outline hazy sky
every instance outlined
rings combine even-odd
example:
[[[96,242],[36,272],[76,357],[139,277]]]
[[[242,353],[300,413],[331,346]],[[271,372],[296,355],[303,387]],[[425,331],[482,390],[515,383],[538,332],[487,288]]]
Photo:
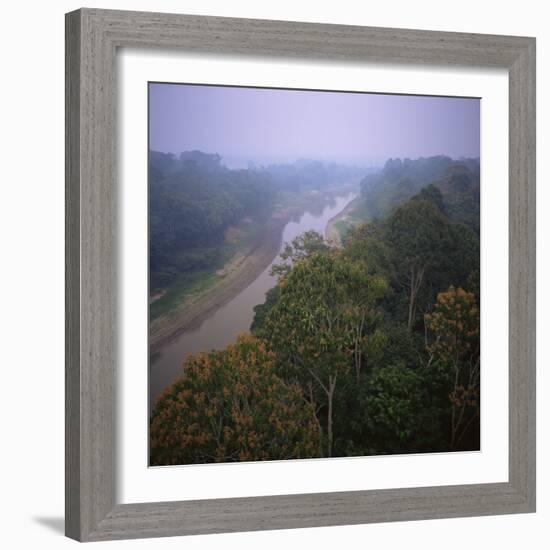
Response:
[[[412,158],[442,154],[455,158],[463,156],[480,157],[480,101],[476,99],[286,90],[171,84],[150,84],[150,148],[157,151],[179,153],[188,149],[220,154],[228,165],[246,165],[248,160],[260,163],[290,161],[301,158],[370,164],[380,164],[390,157]]]

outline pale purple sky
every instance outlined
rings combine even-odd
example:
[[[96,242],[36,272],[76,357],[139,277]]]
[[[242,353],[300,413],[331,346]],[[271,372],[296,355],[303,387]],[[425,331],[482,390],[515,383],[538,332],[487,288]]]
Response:
[[[154,83],[149,84],[150,149],[178,154],[183,151],[194,150],[220,154],[228,165],[246,165],[249,160],[264,164],[271,162],[285,162],[303,158],[364,164],[380,164],[390,157],[412,158],[442,154],[454,157],[480,157],[480,99],[458,98],[269,89]]]

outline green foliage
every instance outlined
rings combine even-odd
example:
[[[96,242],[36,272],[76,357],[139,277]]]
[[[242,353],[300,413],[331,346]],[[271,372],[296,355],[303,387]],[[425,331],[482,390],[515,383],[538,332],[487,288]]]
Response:
[[[192,356],[185,361],[182,375],[158,398],[151,421],[150,438],[150,460],[152,465],[304,458],[316,456],[319,448],[319,433],[312,406],[304,400],[300,387],[286,383],[275,374],[274,355],[267,351],[265,345],[249,335],[242,335],[235,344],[222,351]]]
[[[446,213],[446,208],[444,202],[443,196],[439,188],[432,184],[422,188],[416,196],[412,197],[412,200],[421,200],[430,202],[436,206],[442,213]]]
[[[333,438],[332,453],[336,455],[442,451],[449,449],[452,436],[453,414],[449,395],[456,395],[451,378],[437,370],[428,336],[432,329],[420,321],[439,303],[437,295],[454,283],[479,289],[479,237],[470,227],[453,221],[448,217],[440,188],[429,186],[398,207],[386,219],[360,225],[349,233],[341,251],[321,249],[314,251],[304,246],[289,247],[287,252],[293,263],[281,271],[281,281],[266,307],[261,333],[276,352],[281,376],[299,383],[315,405],[324,433],[329,428],[328,409],[331,400]],[[353,340],[353,326],[358,316],[346,327],[332,321],[329,304],[344,308],[349,303],[358,302],[353,290],[366,286],[344,270],[351,265],[358,267],[366,281],[370,277],[384,279],[385,291],[371,301],[359,339]],[[464,448],[478,448],[474,420],[459,443]],[[351,349],[359,349],[361,356],[358,370],[354,369],[357,357]],[[329,381],[338,381],[331,396]],[[410,327],[407,320],[409,310],[413,313]],[[415,300],[411,308],[411,291]]]
[[[367,269],[370,273],[381,274],[388,282],[394,277],[394,257],[392,249],[386,241],[382,224],[375,222],[363,224],[351,230],[344,241],[345,244],[344,253],[351,258],[364,264]]]
[[[304,233],[285,247],[273,271],[278,277],[277,285],[267,293],[265,303],[256,305],[252,333],[225,350],[189,358],[184,366],[183,374],[159,399],[152,418],[152,458],[156,464],[328,456],[346,456],[479,449],[479,161],[468,159],[458,162],[443,156],[413,161],[389,160],[382,172],[365,178],[360,209],[369,207],[378,219],[356,226],[346,234],[342,248],[330,248],[317,232]],[[176,159],[159,158],[150,168],[167,175],[162,184],[175,181],[181,176],[172,166]],[[318,166],[271,169],[271,177],[283,182],[300,172],[314,174]],[[232,210],[237,193],[209,212],[223,227],[226,209]],[[200,157],[201,169],[215,175],[221,172],[216,160]],[[167,268],[184,269],[186,259],[181,257]],[[216,250],[216,245],[201,241],[202,250]],[[304,176],[299,185],[313,184]]]
[[[377,344],[373,334],[377,319],[376,302],[382,298],[386,289],[386,283],[382,278],[370,275],[363,264],[353,261],[336,250],[314,253],[295,262],[291,270],[282,276],[279,282],[279,299],[268,314],[263,333],[277,355],[280,375],[296,382],[308,391],[312,403],[326,410],[326,440],[327,455],[331,456],[333,448],[333,405],[338,379],[347,375],[352,368],[358,378],[368,350]]]
[[[339,182],[345,182],[360,178],[365,174],[365,169],[359,167],[343,165],[335,163],[326,163],[318,161],[301,159],[291,164],[273,164],[263,167],[263,170],[269,174],[279,189],[283,191],[287,190],[298,192],[309,189],[314,189]]]
[[[450,224],[444,215],[431,201],[421,200],[414,200],[403,204],[394,211],[385,224],[387,241],[406,272],[412,267],[418,269],[424,266],[435,265],[443,255],[450,241]]]
[[[256,334],[260,332],[264,329],[266,319],[269,313],[279,299],[280,292],[280,288],[277,284],[267,292],[265,302],[254,307],[254,317],[250,329],[253,334]]]
[[[248,215],[263,219],[269,214],[275,193],[270,177],[266,173],[246,170],[230,170],[223,166],[219,155],[209,155],[197,151],[184,153],[177,160],[174,156],[150,151],[149,217],[150,245],[150,290],[167,287],[181,274],[214,266],[220,259],[227,229]]]
[[[289,272],[293,262],[303,259],[314,253],[319,253],[326,252],[329,248],[320,234],[312,230],[309,230],[298,236],[290,243],[286,243],[283,250],[280,255],[282,263],[274,265],[272,269],[272,274],[281,275]]]
[[[150,288],[152,292],[162,289],[166,289],[177,281],[182,282],[182,274],[216,267],[226,250],[226,231],[246,218],[253,218],[256,222],[264,223],[271,214],[276,199],[282,191],[296,193],[305,190],[319,189],[330,184],[357,180],[365,173],[364,169],[331,163],[303,160],[290,164],[273,165],[259,168],[252,165],[248,169],[231,170],[224,166],[219,155],[193,151],[183,152],[178,156],[150,150],[149,155],[149,236]]]
[[[181,274],[176,273],[173,280],[165,293],[149,305],[149,316],[151,320],[155,319],[170,312],[191,294],[201,292],[215,281],[217,277],[216,273],[209,270],[196,269],[192,271]]]
[[[438,270],[451,241],[451,229],[450,224],[445,216],[433,202],[419,199],[409,201],[398,207],[392,214],[385,223],[386,239],[393,251],[396,279],[406,288],[407,298],[407,325],[410,331],[416,322],[419,296],[427,277]]]
[[[402,364],[388,365],[374,369],[370,374],[365,394],[362,399],[365,408],[363,412],[369,438],[372,442],[367,441],[367,454],[378,453],[382,454],[393,453],[411,452],[411,442],[415,441],[417,446],[419,437],[423,430],[424,410],[425,410],[424,381],[419,373],[415,370]]]
[[[283,368],[293,370],[297,377],[311,378],[312,373],[326,377],[337,373],[341,364],[345,371],[348,367],[347,359],[358,344],[362,344],[366,333],[357,330],[370,328],[377,320],[376,302],[382,298],[386,289],[386,283],[382,278],[370,275],[364,266],[347,258],[336,250],[325,253],[316,253],[295,263],[292,269],[279,281],[279,298],[268,314],[263,334],[268,335],[273,349],[278,351]]]
[[[436,375],[445,380],[450,388],[448,395],[451,411],[450,449],[455,450],[460,449],[464,438],[469,434],[472,438],[472,424],[474,425],[473,438],[479,437],[478,424],[474,422],[479,420],[479,391],[480,373],[479,310],[474,294],[452,286],[446,292],[439,293],[433,313],[426,315],[426,326],[433,336],[432,341],[426,346],[430,356],[428,367]]]
[[[431,185],[410,200],[400,205],[384,220],[363,224],[350,233],[345,242],[345,253],[365,263],[370,272],[383,275],[390,285],[385,306],[387,312],[398,319],[406,319],[409,330],[421,321],[423,312],[428,311],[438,292],[452,284],[466,286],[470,275],[479,265],[479,236],[466,225],[452,222],[442,209],[440,190]]]
[[[464,159],[456,161],[444,156],[414,159],[389,159],[382,170],[376,173],[367,175],[362,181],[361,186],[366,212],[362,219],[385,218],[398,206],[418,194],[421,200],[430,200],[453,221],[466,224],[479,234],[479,159]],[[434,189],[439,190],[440,196]]]

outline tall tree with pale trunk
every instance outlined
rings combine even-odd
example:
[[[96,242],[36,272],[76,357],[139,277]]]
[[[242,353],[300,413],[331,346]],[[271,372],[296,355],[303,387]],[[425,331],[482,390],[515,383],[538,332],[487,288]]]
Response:
[[[314,253],[295,262],[291,269],[279,279],[280,294],[277,303],[271,310],[265,324],[264,330],[276,354],[283,378],[294,380],[300,384],[319,415],[324,418],[323,425],[326,432],[326,456],[332,456],[334,437],[333,429],[334,399],[339,379],[354,368],[359,378],[371,337],[379,338],[374,328],[377,312],[377,301],[385,294],[386,284],[382,278],[369,274],[364,264],[352,260],[335,249],[322,253]]]

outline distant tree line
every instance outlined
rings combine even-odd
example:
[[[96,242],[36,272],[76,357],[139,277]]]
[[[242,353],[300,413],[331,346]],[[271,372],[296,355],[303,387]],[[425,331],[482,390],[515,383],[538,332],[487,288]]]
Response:
[[[480,373],[479,261],[479,194],[474,162],[457,164],[438,157],[433,162],[442,168],[443,175],[423,160],[419,164],[390,162],[384,169],[405,178],[427,178],[415,193],[397,202],[387,213],[350,231],[341,248],[329,247],[318,233],[307,232],[285,247],[280,264],[273,269],[279,280],[256,310],[251,334],[244,334],[228,349],[192,356],[184,362],[181,376],[159,397],[151,419],[151,464],[165,464],[429,452],[479,449]],[[375,185],[374,196],[384,204],[386,200]],[[461,188],[456,173],[469,175]],[[473,206],[463,198],[471,195]],[[394,193],[391,182],[386,191]]]
[[[327,163],[319,161],[304,159],[300,159],[293,163],[285,164],[271,164],[259,169],[270,174],[278,189],[284,191],[299,192],[308,189],[317,189],[329,184],[333,184],[336,182],[344,182],[362,178],[366,172],[371,170],[362,167],[350,166],[332,162]]]
[[[445,212],[452,220],[467,224],[479,234],[480,174],[479,158],[454,160],[445,156],[414,159],[389,159],[381,171],[366,176],[361,183],[361,189],[365,204],[366,211],[373,220],[387,216],[396,206],[420,192],[426,185],[431,184],[438,188],[445,199]]]
[[[197,152],[183,153],[177,158],[173,155],[151,151],[149,167],[149,202],[150,284],[152,290],[168,286],[179,274],[211,266],[218,260],[227,228],[249,214],[260,215],[268,209],[274,196],[274,190],[267,174],[245,170],[230,170],[223,165],[219,156]]]
[[[270,214],[277,193],[287,190],[296,192],[309,188],[321,188],[327,184],[345,180],[365,173],[356,168],[303,160],[293,164],[241,169],[230,169],[223,165],[220,155],[193,151],[184,152],[179,155],[149,151],[149,209],[150,283],[151,291],[167,287],[181,274],[214,266],[220,260],[226,229],[248,216],[261,220]]]

